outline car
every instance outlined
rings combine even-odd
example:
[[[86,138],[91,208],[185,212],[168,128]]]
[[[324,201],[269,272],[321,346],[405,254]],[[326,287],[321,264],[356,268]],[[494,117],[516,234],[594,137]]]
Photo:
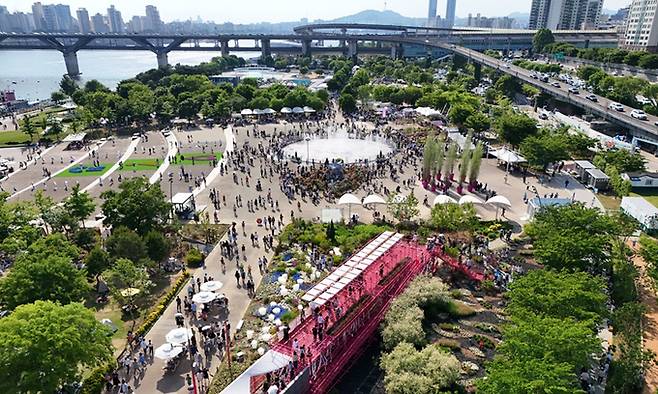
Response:
[[[539,114],[539,118],[542,120],[547,120],[549,119],[548,115],[544,112],[542,112]]]
[[[538,79],[538,75],[535,73],[533,73],[529,76],[534,79]]]
[[[653,123],[655,124],[654,125],[658,127],[658,121],[657,121]]]
[[[573,87],[568,89],[569,93],[576,94],[576,95],[580,93],[578,88]]]
[[[615,102],[611,102],[608,106],[608,108],[619,112],[623,112],[624,111],[624,107],[620,104]]]
[[[506,63],[504,65],[505,68],[510,69],[510,64]]]
[[[559,82],[554,82],[552,83],[551,84],[551,85],[557,88],[560,88],[561,86]]]
[[[630,112],[631,117],[632,117],[639,120],[646,120],[648,119],[647,115],[644,111],[637,109],[635,109]]]
[[[597,102],[598,100],[597,96],[593,94],[588,94],[585,98],[593,102]]]

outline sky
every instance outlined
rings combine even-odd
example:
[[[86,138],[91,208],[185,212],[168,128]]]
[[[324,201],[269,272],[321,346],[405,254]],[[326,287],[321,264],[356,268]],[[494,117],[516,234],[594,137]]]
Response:
[[[227,22],[240,23],[297,21],[305,17],[311,21],[317,19],[331,19],[356,13],[367,9],[384,10],[391,10],[410,17],[427,17],[428,0],[186,0],[152,0],[148,1],[128,0],[41,0],[42,4],[61,3],[70,5],[74,16],[76,8],[86,7],[90,15],[97,13],[106,14],[106,10],[110,4],[114,4],[116,8],[122,12],[125,21],[134,15],[143,15],[145,5],[150,4],[157,6],[164,21],[195,19],[199,16],[203,19],[220,23]],[[485,16],[505,16],[513,12],[529,13],[531,0],[457,0],[457,17],[465,17],[470,13],[475,14],[479,13]],[[32,0],[0,0],[0,5],[7,6],[10,11],[30,12]],[[630,4],[631,0],[604,0],[604,8],[615,10]],[[445,15],[446,0],[438,0],[438,12],[441,16]]]

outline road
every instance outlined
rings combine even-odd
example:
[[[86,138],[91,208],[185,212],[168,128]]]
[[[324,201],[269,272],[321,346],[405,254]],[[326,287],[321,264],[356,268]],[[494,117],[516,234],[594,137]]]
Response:
[[[554,96],[565,102],[581,107],[596,115],[625,127],[634,135],[640,137],[658,141],[658,128],[655,124],[658,120],[656,116],[648,115],[648,119],[644,121],[630,117],[631,108],[624,106],[624,112],[617,111],[607,108],[613,101],[601,96],[597,96],[597,103],[584,98],[589,92],[583,91],[579,94],[572,94],[568,90],[571,86],[561,81],[551,80],[547,83],[531,77],[534,72],[472,50],[462,47],[439,43],[434,45],[469,58],[483,65],[494,68],[520,79],[525,82],[538,88],[545,92]],[[552,82],[560,82],[560,87],[552,86]]]

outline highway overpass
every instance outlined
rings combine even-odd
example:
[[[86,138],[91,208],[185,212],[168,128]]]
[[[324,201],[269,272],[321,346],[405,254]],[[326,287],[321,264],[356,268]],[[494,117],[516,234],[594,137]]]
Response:
[[[513,65],[470,49],[449,44],[439,43],[427,44],[432,45],[465,57],[479,64],[493,68],[513,76],[528,84],[532,85],[564,102],[580,107],[592,114],[612,122],[626,129],[634,136],[658,142],[658,126],[654,123],[658,121],[658,117],[649,115],[647,120],[643,121],[629,116],[632,108],[624,107],[624,113],[607,108],[612,101],[602,96],[597,96],[597,102],[584,98],[589,92],[583,91],[579,94],[573,94],[567,90],[572,87],[560,81],[553,80],[545,83],[531,77],[534,72]],[[553,82],[558,82],[560,87],[552,86]]]

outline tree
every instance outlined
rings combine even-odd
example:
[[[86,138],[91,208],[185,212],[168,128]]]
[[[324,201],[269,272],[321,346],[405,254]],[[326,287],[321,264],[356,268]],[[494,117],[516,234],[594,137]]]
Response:
[[[13,309],[21,305],[30,303],[39,300],[51,301],[66,304],[79,301],[87,294],[89,287],[86,281],[84,271],[77,269],[69,258],[54,254],[47,256],[33,256],[27,255],[19,257],[6,277],[0,280],[0,299],[3,305],[9,309]]]
[[[94,277],[97,279],[100,274],[111,267],[111,257],[108,252],[99,246],[95,246],[88,254],[85,259],[85,263],[88,277]]]
[[[22,126],[22,131],[28,135],[30,139],[30,143],[34,142],[34,136],[36,133],[36,129],[34,125],[31,120],[31,116],[25,116]]]
[[[418,206],[418,201],[416,197],[412,194],[408,195],[408,196],[401,198],[395,195],[390,195],[388,199],[388,209],[392,216],[400,222],[410,221],[411,220],[418,215],[419,211]]]
[[[631,193],[632,186],[631,182],[622,178],[617,169],[614,165],[608,165],[604,172],[609,176],[610,180],[610,185],[615,194],[619,197],[627,196]]]
[[[611,218],[601,214],[598,209],[586,207],[578,202],[565,206],[544,208],[536,214],[535,219],[525,227],[524,232],[532,238],[535,257],[543,264],[555,269],[562,270],[601,272],[607,265],[607,250],[609,250],[609,235],[614,235],[617,229]]]
[[[476,133],[480,133],[485,131],[489,129],[491,125],[490,120],[488,116],[481,112],[477,112],[467,117],[465,124],[466,127],[472,130]]]
[[[472,230],[478,221],[475,209],[472,204],[467,204],[461,205],[460,204],[448,204],[438,204],[433,207],[431,213],[431,224],[439,231],[447,231]]]
[[[133,305],[136,299],[145,297],[149,292],[153,284],[150,280],[146,268],[138,267],[133,261],[123,258],[116,260],[110,269],[103,272],[102,276],[106,281],[115,299],[122,305]]]
[[[448,114],[449,119],[455,124],[459,126],[463,126],[468,118],[472,116],[476,112],[474,108],[468,105],[461,104],[459,105],[452,106]]]
[[[529,314],[553,317],[561,319],[573,318],[577,321],[588,321],[595,325],[607,314],[606,307],[607,296],[605,292],[606,285],[601,278],[580,272],[576,273],[560,272],[545,270],[534,270],[510,284],[510,289],[507,296],[510,301],[507,307],[507,312],[516,315],[524,315]]]
[[[154,231],[150,231],[144,235],[143,239],[149,259],[157,263],[161,262],[164,258],[168,256],[171,248],[171,245],[167,238],[160,232]]]
[[[450,181],[453,175],[454,167],[457,157],[457,146],[454,142],[449,145],[445,160],[443,172],[444,176],[444,182],[447,183]]]
[[[501,393],[514,394],[540,393],[563,394],[580,393],[576,377],[571,365],[564,363],[555,363],[547,359],[521,359],[497,357],[487,366],[487,378],[477,380],[477,392],[484,394],[497,394]]]
[[[7,393],[55,393],[60,385],[73,382],[79,379],[81,370],[90,369],[111,358],[113,349],[107,328],[96,319],[92,312],[80,304],[59,305],[52,302],[37,301],[33,304],[27,304],[19,307],[10,315],[0,320],[0,366],[0,391]]]
[[[130,259],[134,261],[139,261],[147,256],[147,249],[145,243],[141,237],[135,232],[126,227],[122,226],[115,229],[107,239],[106,243],[107,251],[113,259],[124,258]]]
[[[49,124],[49,128],[47,134],[54,135],[56,140],[59,140],[61,135],[63,132],[63,126],[58,120],[52,119],[48,122]]]
[[[569,159],[568,148],[566,140],[550,132],[544,132],[537,135],[533,135],[529,136],[522,141],[520,145],[520,152],[527,160],[529,165],[544,170],[551,164],[559,161]]]
[[[434,393],[441,389],[448,389],[455,383],[460,376],[461,366],[456,357],[448,353],[437,345],[430,345],[419,351],[410,344],[402,342],[392,352],[382,355],[381,365],[385,373],[384,385],[387,393],[397,394],[418,393]]]
[[[437,143],[436,138],[432,136],[428,136],[425,142],[423,154],[422,175],[424,181],[429,182],[433,175],[433,169],[436,159],[439,147]]]
[[[71,194],[64,203],[65,208],[71,216],[81,222],[84,229],[84,220],[92,214],[96,208],[94,201],[90,196],[88,192],[80,192],[80,184],[75,184],[72,189]]]
[[[342,93],[339,98],[339,106],[341,110],[347,113],[352,113],[356,111],[356,101],[353,95],[346,93]]]
[[[524,114],[520,114],[508,112],[499,117],[496,125],[499,136],[505,141],[509,143],[513,146],[517,146],[527,137],[536,133],[537,129],[536,121]]]
[[[551,30],[543,28],[545,29],[539,29],[535,34],[533,38],[533,48],[534,52],[539,53],[543,52],[546,46],[555,42],[555,38]]]
[[[611,165],[615,167],[619,173],[646,171],[646,160],[640,153],[633,153],[623,149],[620,150],[615,150],[599,151],[593,159],[593,164],[599,168],[605,169]]]
[[[51,93],[51,100],[57,105],[58,105],[63,101],[66,99],[66,95],[61,91],[55,91]]]
[[[76,81],[67,75],[64,75],[59,85],[62,92],[68,96],[71,97],[78,89],[78,87]]]
[[[482,142],[479,142],[473,151],[471,157],[471,161],[469,167],[469,184],[474,186],[477,182],[477,180],[481,166],[482,159],[484,152],[484,146]]]
[[[104,201],[102,205],[102,211],[106,217],[105,222],[115,228],[124,226],[135,231],[139,234],[144,234],[149,231],[161,229],[167,221],[171,211],[171,207],[158,184],[149,185],[148,180],[140,177],[123,181],[119,187],[119,191],[109,190],[102,193],[101,197]]]

